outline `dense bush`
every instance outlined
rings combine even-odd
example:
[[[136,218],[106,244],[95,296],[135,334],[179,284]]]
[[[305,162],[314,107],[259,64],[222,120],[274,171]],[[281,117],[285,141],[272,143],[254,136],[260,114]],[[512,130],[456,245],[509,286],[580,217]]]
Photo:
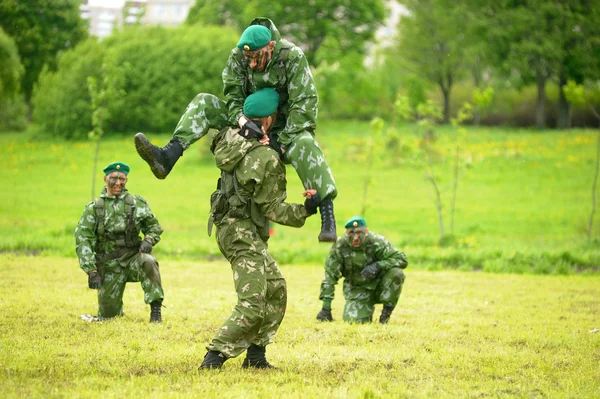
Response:
[[[12,38],[7,35],[0,26],[0,131],[5,130],[22,130],[25,126],[25,119],[26,109],[23,97],[20,93],[20,80],[24,70],[20,60],[16,44]]]
[[[80,44],[74,49],[64,53],[59,57],[57,72],[51,72],[46,70],[41,73],[38,86],[34,93],[32,100],[34,108],[33,119],[40,128],[40,133],[69,139],[86,137],[91,128],[91,109],[90,98],[87,87],[87,76],[100,76],[105,50],[104,46],[92,38]]]
[[[110,99],[107,105],[110,115],[103,125],[105,131],[133,132],[138,131],[162,132],[173,130],[190,100],[199,92],[208,92],[218,95],[222,94],[221,73],[230,52],[238,38],[238,34],[230,29],[215,27],[181,27],[177,28],[147,27],[132,27],[109,37],[100,43],[90,40],[61,56],[57,73],[44,72],[34,98],[35,110],[34,119],[45,133],[66,138],[84,138],[91,129],[91,114],[90,99],[87,87],[87,76],[94,76],[100,83],[103,62],[111,83],[119,94]]]

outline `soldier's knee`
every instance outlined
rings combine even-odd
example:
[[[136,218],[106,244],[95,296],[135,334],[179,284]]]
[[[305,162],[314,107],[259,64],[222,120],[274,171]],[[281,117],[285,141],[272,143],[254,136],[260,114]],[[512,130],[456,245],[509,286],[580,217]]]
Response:
[[[394,283],[402,285],[404,283],[405,279],[405,275],[402,270],[403,269],[397,268],[392,268],[387,274],[386,272],[386,277],[392,280]]]

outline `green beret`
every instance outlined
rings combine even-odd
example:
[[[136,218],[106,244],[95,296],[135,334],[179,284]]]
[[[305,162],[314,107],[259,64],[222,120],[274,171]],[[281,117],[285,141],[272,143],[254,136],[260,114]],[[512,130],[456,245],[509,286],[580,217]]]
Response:
[[[367,227],[367,224],[365,219],[359,216],[354,216],[346,222],[345,227],[346,229],[358,227]]]
[[[237,45],[240,50],[253,51],[261,48],[267,45],[271,40],[271,33],[270,29],[264,26],[260,25],[252,25],[245,29]]]
[[[106,166],[103,170],[105,175],[107,175],[113,172],[123,172],[127,176],[130,170],[130,166],[126,164],[121,162],[115,162]]]
[[[245,100],[243,107],[243,114],[249,118],[260,118],[270,116],[277,111],[279,100],[279,95],[275,89],[271,88],[264,88],[248,96]]]

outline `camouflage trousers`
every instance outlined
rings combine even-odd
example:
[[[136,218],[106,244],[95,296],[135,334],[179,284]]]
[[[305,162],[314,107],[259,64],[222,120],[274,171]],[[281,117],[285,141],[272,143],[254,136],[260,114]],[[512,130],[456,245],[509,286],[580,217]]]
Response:
[[[159,264],[151,254],[137,253],[124,265],[117,260],[109,261],[105,264],[103,274],[101,287],[98,292],[98,317],[109,318],[123,315],[123,296],[126,284],[129,282],[140,282],[144,293],[144,300],[147,305],[156,300],[162,300],[164,297],[159,269]]]
[[[385,306],[395,307],[399,299],[405,279],[403,271],[399,268],[393,268],[388,271],[379,279],[379,283],[372,289],[359,286],[353,286],[345,279],[343,290],[346,301],[343,316],[343,321],[360,323],[372,321],[375,304],[382,304]]]
[[[308,132],[303,132],[294,137],[286,149],[284,162],[293,166],[302,182],[305,189],[316,189],[321,199],[328,197],[332,199],[337,196],[337,188],[330,168],[317,142],[312,134]],[[184,149],[188,149],[191,145],[206,135],[211,128],[219,130],[230,125],[227,115],[226,102],[211,94],[199,93],[187,107],[185,112],[179,121],[172,137],[179,139]]]
[[[221,352],[228,358],[238,356],[245,351],[250,344],[265,346],[271,342],[283,319],[286,310],[287,300],[287,292],[286,283],[275,261],[268,252],[267,243],[260,238],[255,225],[249,220],[224,219],[217,227],[217,242],[220,250],[230,263],[233,273],[234,284],[238,300],[230,316],[218,330],[207,349]]]

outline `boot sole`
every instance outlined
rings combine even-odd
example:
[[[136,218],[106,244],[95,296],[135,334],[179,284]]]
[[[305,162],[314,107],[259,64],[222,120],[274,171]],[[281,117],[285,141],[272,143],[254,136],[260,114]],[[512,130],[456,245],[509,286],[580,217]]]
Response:
[[[318,240],[320,242],[335,242],[337,241],[337,237],[336,234],[327,233],[325,234],[321,233],[320,235],[319,233]]]
[[[135,146],[137,152],[143,160],[147,162],[153,174],[159,179],[165,179],[168,174],[163,167],[154,156],[152,149],[152,144],[148,140],[143,133],[137,133],[134,138],[134,142]]]

